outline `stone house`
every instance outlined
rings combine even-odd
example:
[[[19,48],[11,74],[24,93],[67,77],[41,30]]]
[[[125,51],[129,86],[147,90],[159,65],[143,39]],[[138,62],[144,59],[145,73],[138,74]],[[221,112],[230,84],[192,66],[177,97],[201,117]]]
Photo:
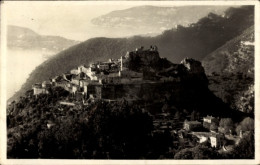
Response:
[[[79,87],[75,85],[73,85],[71,91],[74,95],[79,89]]]
[[[85,73],[90,79],[91,80],[98,80],[98,78],[96,74],[97,71],[93,68],[87,68],[86,72]]]
[[[84,65],[80,65],[82,66],[78,66],[77,70],[78,68],[78,74],[83,73],[81,72],[86,73],[88,69],[89,68]]]
[[[98,87],[102,85],[97,83],[96,83],[89,81],[91,82],[84,81],[80,81],[81,84],[79,84],[81,85],[77,87],[81,89],[76,91],[80,91],[85,95],[89,97],[90,95],[95,96],[96,96],[97,91],[96,89],[97,85]]]
[[[209,136],[210,140],[211,147],[219,148],[220,147],[223,145],[223,142],[225,138],[223,134],[217,133],[211,133],[210,138]]]
[[[44,84],[44,86],[42,86],[42,84],[37,83],[32,86],[33,90],[33,95],[37,95],[36,96],[40,94],[48,94],[49,92]]]
[[[211,147],[213,147],[217,148],[219,146],[219,142],[216,136],[210,136],[210,139]]]
[[[88,67],[92,68],[96,68],[96,64],[94,63],[92,63],[88,65],[90,66]]]
[[[45,88],[50,88],[52,86],[51,82],[47,81],[43,81],[42,83],[42,87]]]
[[[110,68],[108,64],[106,63],[101,63],[97,65],[97,69],[98,68],[101,70],[108,70]]]
[[[78,76],[71,79],[71,84],[78,85],[80,85],[80,80],[81,80]]]
[[[101,83],[104,84],[117,84],[121,83],[121,78],[120,78],[118,73],[110,73],[109,75],[105,76],[101,79]]]
[[[189,121],[185,120],[184,123],[184,129],[188,131],[194,131],[192,130],[197,129],[201,127],[202,126],[201,122],[195,121]]]
[[[208,128],[206,129],[210,129],[211,124],[214,123],[217,125],[218,125],[218,121],[219,123],[218,119],[212,116],[205,116],[207,117],[203,117],[203,127]]]
[[[56,83],[53,85],[58,86],[64,88],[64,89],[69,86],[70,83],[69,82],[65,80],[62,80],[58,82],[54,82]]]
[[[85,79],[81,80],[83,79],[79,80],[79,86],[82,87],[86,86],[91,83],[91,80],[83,80]]]
[[[46,88],[38,87],[33,87],[33,94],[35,95],[44,94],[48,94],[49,93],[47,89]]]
[[[54,83],[54,82],[58,82],[62,80],[62,76],[55,76],[55,77],[50,79],[50,81]]]
[[[79,73],[77,68],[70,70],[70,73],[75,75],[79,74]]]
[[[123,78],[143,78],[143,73],[141,73],[133,71],[127,70],[122,70],[124,71],[119,71],[119,76]]]

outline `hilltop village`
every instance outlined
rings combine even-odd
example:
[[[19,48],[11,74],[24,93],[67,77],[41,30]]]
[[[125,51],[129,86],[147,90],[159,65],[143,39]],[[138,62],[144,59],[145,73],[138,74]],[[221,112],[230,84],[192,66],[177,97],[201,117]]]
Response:
[[[150,74],[143,70],[129,69],[132,67],[131,63],[135,63],[133,59],[137,58],[141,61],[143,66],[148,66],[161,60],[156,46],[151,46],[151,49],[146,50],[142,47],[135,50],[131,52],[127,52],[125,56],[123,56],[119,59],[110,59],[104,62],[96,62],[92,63],[88,66],[84,65],[79,66],[66,74],[60,75],[50,79],[50,81],[45,81],[41,83],[34,84],[32,88],[34,95],[44,94],[48,94],[48,88],[58,86],[63,88],[71,93],[78,101],[80,100],[84,102],[88,100],[101,99],[112,101],[114,101],[123,97],[128,100],[133,99],[134,96],[126,93],[116,91],[119,86],[125,86],[132,85],[137,88],[139,88],[141,84],[152,84],[166,82],[180,82],[180,77],[166,76],[161,75],[157,74]],[[174,71],[177,75],[177,67],[170,66],[172,67],[167,68],[167,71]]]
[[[46,81],[33,85],[33,95],[47,94],[49,93],[48,89],[52,87],[61,87],[68,91],[74,99],[70,101],[66,100],[60,101],[60,105],[67,106],[74,106],[80,103],[80,104],[87,105],[97,100],[101,100],[109,102],[115,102],[123,99],[130,104],[139,101],[138,94],[143,85],[152,88],[158,88],[158,85],[169,83],[174,83],[178,84],[185,81],[184,74],[184,70],[188,72],[191,75],[196,74],[200,75],[204,73],[204,70],[199,62],[192,59],[187,58],[182,61],[181,64],[165,64],[166,68],[162,68],[163,71],[159,72],[156,71],[156,67],[151,67],[161,60],[156,46],[152,46],[146,50],[142,47],[136,49],[135,51],[127,52],[125,56],[122,56],[118,59],[110,59],[104,62],[96,62],[92,63],[88,66],[84,65],[79,66],[68,73],[51,78],[50,81]],[[168,113],[163,112],[153,116],[154,119],[153,124],[154,127],[153,134],[162,133],[166,131],[170,131],[172,135],[175,135],[179,137],[173,142],[177,147],[179,144],[179,138],[186,147],[192,147],[191,141],[193,137],[200,143],[209,142],[211,147],[218,148],[223,152],[232,150],[234,146],[238,144],[243,135],[247,135],[249,131],[244,132],[240,129],[238,134],[234,135],[232,126],[227,128],[223,123],[226,119],[230,122],[228,117],[221,121],[220,117],[206,116],[202,117],[198,116],[192,119],[191,120],[189,115],[185,120],[180,122],[178,118]],[[150,71],[145,72],[144,68],[149,67]],[[54,124],[51,122],[47,124],[49,128]],[[220,121],[223,122],[221,126],[219,125]],[[139,65],[132,66],[137,63]]]
[[[139,146],[147,143],[146,147],[151,146],[150,150],[155,154],[147,157],[157,158],[161,155],[167,158],[182,159],[185,153],[200,147],[208,153],[217,153],[218,158],[223,158],[218,154],[233,154],[239,144],[252,133],[254,120],[248,117],[235,123],[232,118],[223,117],[223,113],[218,106],[221,103],[217,102],[215,107],[212,101],[215,97],[209,94],[208,89],[208,81],[200,62],[189,58],[184,59],[180,64],[173,64],[166,59],[159,56],[158,48],[152,45],[149,49],[139,48],[126,54],[118,59],[110,59],[104,62],[93,62],[89,66],[83,65],[77,67],[64,74],[59,75],[41,83],[33,84],[31,92],[27,92],[27,96],[21,98],[20,102],[10,104],[8,110],[8,151],[9,155],[15,155],[15,145],[20,144],[27,152],[35,150],[42,154],[36,155],[36,157],[45,157],[41,155],[48,154],[44,149],[44,142],[49,147],[49,136],[54,136],[53,139],[57,138],[56,133],[58,132],[64,136],[61,127],[65,130],[70,126],[63,126],[71,123],[72,129],[80,123],[88,128],[91,123],[91,116],[95,119],[93,128],[99,130],[105,126],[103,122],[110,119],[107,115],[115,113],[114,119],[121,113],[124,115],[114,121],[121,121],[122,117],[127,119],[122,131],[127,131],[127,136],[118,131],[113,134],[108,131],[108,135],[98,134],[99,138],[92,138],[98,140],[96,147],[93,147],[93,151],[87,147],[83,149],[86,154],[83,158],[91,158],[96,157],[97,153],[101,154],[100,158],[109,158],[113,157],[113,152],[119,152],[118,147],[122,147],[122,155],[128,149],[120,144],[113,145],[107,142],[116,134],[116,138],[123,136],[119,141],[124,140],[132,136],[138,139],[145,131],[139,131],[140,135],[135,133],[139,129],[149,130],[145,137],[145,142],[133,142],[130,138],[129,146],[135,145]],[[23,137],[28,137],[36,134],[38,140],[33,139],[23,142],[19,139]],[[56,95],[52,93],[58,88],[69,94],[65,95]],[[124,106],[136,107],[129,110],[117,111]],[[107,112],[103,109],[110,106],[118,107]],[[82,158],[79,151],[73,151],[75,156]],[[38,126],[34,129],[27,123],[33,123]],[[220,111],[215,111],[207,109],[210,106]],[[151,128],[145,125],[145,122],[151,122]],[[110,148],[106,149],[107,145],[111,147],[116,147],[115,151]],[[132,114],[139,115],[139,117],[131,118]],[[79,147],[83,146],[83,140],[79,142]],[[85,130],[79,129],[75,133],[77,133]],[[113,132],[113,128],[109,127],[107,128]],[[191,155],[187,158],[197,158]],[[78,135],[77,139],[83,138]],[[46,135],[48,140],[44,141]],[[57,129],[57,132],[50,133]],[[34,119],[39,117],[39,121]],[[37,131],[42,132],[37,135]],[[73,134],[71,139],[75,139]],[[101,114],[105,115],[98,118]],[[74,125],[72,121],[77,122]],[[135,129],[131,128],[136,125]]]

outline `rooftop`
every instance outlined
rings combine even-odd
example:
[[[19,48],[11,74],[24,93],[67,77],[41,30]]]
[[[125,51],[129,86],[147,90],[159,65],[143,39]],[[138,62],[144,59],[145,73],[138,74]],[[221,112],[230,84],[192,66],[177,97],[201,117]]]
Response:
[[[196,124],[201,124],[201,122],[197,121],[187,121],[186,119],[185,123],[189,124],[198,125]]]
[[[206,115],[208,116],[204,117],[204,119],[214,119],[216,117],[210,116]]]

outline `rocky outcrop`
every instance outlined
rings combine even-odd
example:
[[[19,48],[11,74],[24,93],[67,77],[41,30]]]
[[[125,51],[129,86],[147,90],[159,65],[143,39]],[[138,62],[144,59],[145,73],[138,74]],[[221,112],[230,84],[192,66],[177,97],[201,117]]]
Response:
[[[186,73],[187,74],[183,74],[183,76],[186,82],[187,81],[193,82],[195,83],[202,84],[206,86],[208,85],[208,80],[203,67],[201,63],[201,62],[195,60],[190,58],[184,58],[186,59],[182,60],[180,65],[183,65],[185,69]]]
[[[124,63],[128,69],[129,68],[131,70],[136,70],[134,71],[142,70],[142,68],[147,67],[154,67],[158,64],[161,59],[159,55],[159,53],[156,46],[151,46],[150,49],[144,50],[144,47],[136,48],[136,50],[135,51],[127,52],[127,54],[125,56],[126,60]]]
[[[201,62],[195,60],[190,58],[185,58],[185,59],[181,61],[181,64],[185,66],[187,69],[189,73],[195,74],[199,74],[204,73],[204,68],[202,66]]]

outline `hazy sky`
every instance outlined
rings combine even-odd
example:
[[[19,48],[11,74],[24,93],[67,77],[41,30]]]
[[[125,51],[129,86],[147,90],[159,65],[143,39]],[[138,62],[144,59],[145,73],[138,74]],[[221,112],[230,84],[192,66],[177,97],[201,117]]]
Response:
[[[25,1],[21,1],[13,2],[9,1],[4,3],[5,11],[6,23],[9,25],[15,25],[29,28],[40,34],[45,35],[59,35],[68,38],[78,40],[84,40],[91,37],[96,36],[101,36],[106,31],[99,31],[90,23],[91,19],[96,17],[102,15],[106,14],[114,10],[119,10],[129,8],[137,5],[108,4],[100,3],[90,4],[92,3],[70,2],[47,2]]]

